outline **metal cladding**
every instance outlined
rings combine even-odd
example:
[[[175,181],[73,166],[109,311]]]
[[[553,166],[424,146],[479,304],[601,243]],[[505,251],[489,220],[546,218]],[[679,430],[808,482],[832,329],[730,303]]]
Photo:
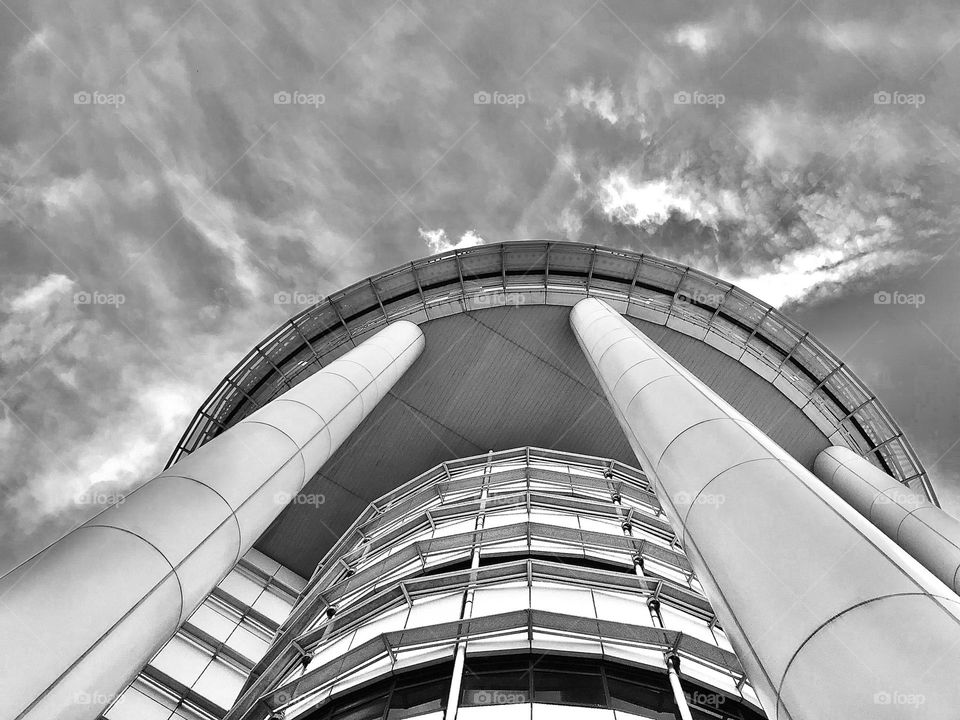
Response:
[[[0,646],[4,649],[0,678],[4,718],[96,718],[238,561],[304,484],[345,440],[418,357],[425,342],[418,326],[402,320],[389,326],[169,468],[114,505],[0,579]],[[13,652],[31,646],[34,652]]]
[[[960,671],[960,602],[949,590],[747,420],[601,300],[591,298],[579,302],[571,311],[571,324],[578,341],[682,541],[687,554],[769,715],[780,720],[819,720],[830,717],[858,720],[904,717],[901,696],[916,699],[909,712],[926,720],[956,718],[960,689],[955,679]]]
[[[829,487],[955,592],[960,592],[960,522],[887,474],[848,448],[833,446],[822,451],[815,460],[814,473]]]

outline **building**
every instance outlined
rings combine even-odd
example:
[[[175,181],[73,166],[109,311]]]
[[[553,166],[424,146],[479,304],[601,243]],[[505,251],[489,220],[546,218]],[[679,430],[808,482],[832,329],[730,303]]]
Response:
[[[795,718],[956,718],[960,602],[953,583],[960,565],[960,531],[942,509],[910,443],[871,391],[823,345],[772,307],[714,277],[656,258],[565,242],[517,242],[452,251],[368,278],[294,317],[251,351],[199,409],[163,472],[119,504],[0,580],[0,645],[51,648],[7,664],[0,678],[9,717],[31,718],[370,718]],[[75,607],[89,609],[82,627],[68,618]]]

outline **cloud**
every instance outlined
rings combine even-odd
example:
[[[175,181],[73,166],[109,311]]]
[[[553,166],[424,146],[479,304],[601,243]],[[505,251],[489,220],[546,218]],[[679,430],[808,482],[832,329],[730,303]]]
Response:
[[[875,65],[877,70],[916,80],[918,76],[933,66],[933,62],[952,49],[957,40],[957,29],[960,24],[960,14],[955,7],[933,4],[914,6],[904,5],[893,13],[872,17],[845,17],[843,12],[830,13],[817,18],[812,17],[800,26],[801,33],[812,42],[837,53],[854,54]]]
[[[687,47],[699,56],[706,55],[710,50],[714,48],[719,38],[713,29],[707,26],[700,24],[688,24],[682,26],[675,31],[672,36],[672,40],[675,44]]]
[[[602,118],[612,124],[619,122],[621,117],[617,107],[618,98],[609,86],[602,85],[598,86],[591,83],[579,88],[570,88],[567,92],[567,103],[572,106],[580,106]]]
[[[432,230],[426,230],[419,228],[418,233],[429,249],[431,254],[435,254],[448,251],[452,249],[465,248],[483,244],[485,241],[473,230],[469,230],[462,234],[456,243],[450,242],[447,237],[446,232],[443,228]]]
[[[9,300],[9,310],[14,313],[26,313],[35,312],[45,309],[51,301],[57,300],[73,287],[73,281],[64,275],[57,273],[53,273],[44,278],[38,283],[26,289]]]
[[[920,276],[960,238],[960,137],[955,126],[960,50],[948,49],[958,18],[948,2],[892,11],[861,0],[839,9],[817,9],[827,28],[801,5],[784,10],[744,0],[706,9],[673,5],[573,8],[501,3],[444,9],[407,5],[200,3],[192,7],[64,5],[41,0],[11,5],[33,33],[16,22],[0,23],[0,499],[0,568],[22,558],[94,512],[76,494],[97,486],[121,493],[160,469],[191,414],[234,363],[298,308],[273,303],[278,291],[326,295],[366,276],[431,252],[524,237],[570,239],[659,254],[735,280],[825,327],[828,309],[888,277]],[[913,426],[935,453],[950,446],[947,411]],[[886,88],[926,93],[922,108],[874,104],[873,93]],[[525,94],[523,106],[473,104],[481,90]],[[721,105],[677,104],[675,93],[696,90],[725,96]],[[79,91],[124,94],[123,105],[74,104]],[[947,301],[927,305],[930,327],[948,327],[954,311]],[[276,104],[276,92],[323,94],[323,103]],[[931,358],[929,384],[953,387],[952,370]],[[124,297],[123,304],[73,303],[76,292]],[[909,362],[897,356],[877,377],[910,373]],[[937,471],[954,478],[960,460],[948,455]],[[850,318],[851,342],[862,329]]]

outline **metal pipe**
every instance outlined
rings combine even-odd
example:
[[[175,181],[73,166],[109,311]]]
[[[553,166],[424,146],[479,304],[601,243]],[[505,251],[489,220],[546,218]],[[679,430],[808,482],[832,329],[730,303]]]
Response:
[[[685,694],[680,683],[679,670],[680,660],[678,655],[665,655],[665,661],[667,668],[669,682],[673,693],[674,699],[680,713],[682,720],[693,720],[692,714]]]
[[[678,677],[679,657],[675,655],[664,654],[664,666],[667,671],[675,701],[681,715],[681,720],[693,720],[689,706]],[[659,611],[660,601],[654,597],[650,597],[646,604],[653,626],[665,629],[662,617]],[[633,537],[631,522],[623,516],[622,496],[618,492],[611,497],[618,511],[618,515],[622,520],[622,528],[626,537]],[[633,557],[635,572],[638,577],[648,579],[644,571],[642,554],[638,553]]]

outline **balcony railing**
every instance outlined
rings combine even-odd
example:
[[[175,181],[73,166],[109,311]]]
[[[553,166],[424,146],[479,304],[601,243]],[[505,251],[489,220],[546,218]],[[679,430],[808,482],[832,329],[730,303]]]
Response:
[[[573,243],[545,241],[521,241],[454,250],[408,264],[358,282],[296,315],[256,346],[218,386],[195,415],[168,462],[169,466],[354,346],[387,323],[403,318],[418,323],[452,314],[506,304],[545,304],[571,306],[584,296],[602,297],[624,314],[663,325],[704,341],[739,361],[779,388],[834,443],[850,447],[908,486],[922,491],[936,504],[936,495],[918,458],[895,421],[849,367],[802,328],[775,309],[741,289],[689,267],[651,256]]]

